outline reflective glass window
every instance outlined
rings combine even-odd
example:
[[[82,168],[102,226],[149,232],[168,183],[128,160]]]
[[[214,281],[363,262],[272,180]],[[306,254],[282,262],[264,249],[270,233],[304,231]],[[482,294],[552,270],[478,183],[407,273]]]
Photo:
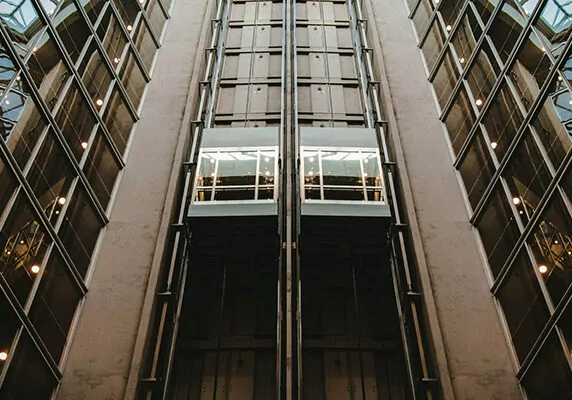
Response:
[[[530,236],[528,241],[534,253],[536,265],[547,287],[554,304],[557,305],[572,281],[572,219],[559,194],[555,193]]]
[[[558,323],[559,328],[561,329],[568,347],[569,353],[572,358],[572,300],[570,300],[563,313],[560,317]]]
[[[527,394],[528,399],[533,400],[558,399],[569,399],[572,395],[572,372],[568,363],[557,334],[553,331],[548,338],[531,366],[522,380],[522,384]]]
[[[10,57],[7,53],[3,45],[0,42],[0,91],[4,92],[6,87],[17,72],[17,68],[14,64]]]
[[[572,108],[571,104],[572,98],[569,92],[565,91],[546,98],[543,105],[538,114],[533,120],[532,123],[556,170],[571,146],[571,142],[569,130],[572,129],[569,121],[572,116]]]
[[[99,132],[92,145],[84,168],[84,172],[91,186],[103,207],[105,208],[109,202],[110,197],[120,168],[112,154],[109,146],[107,142]]]
[[[4,399],[18,399],[49,400],[53,391],[57,384],[56,380],[39,350],[28,334],[24,331],[21,336],[15,351],[13,360],[9,368],[4,382],[0,391],[0,397]]]
[[[14,192],[18,184],[10,169],[7,167],[2,158],[0,158],[0,188],[2,188],[0,195],[0,215],[4,211],[7,204]]]
[[[115,144],[121,153],[123,154],[129,139],[134,120],[127,108],[127,106],[120,93],[116,88],[112,94],[103,116],[105,122]]]
[[[38,153],[33,162],[29,173],[27,179],[48,218],[54,223],[57,220],[68,193],[71,184],[76,175],[67,157],[63,152],[59,144],[55,141],[51,132],[46,137]]]
[[[503,310],[520,363],[524,360],[549,318],[549,312],[537,279],[526,250],[522,250],[514,262],[506,279],[500,288],[497,295]]]
[[[539,19],[534,25],[541,33],[544,39],[549,43],[550,49],[558,54],[560,50],[563,46],[567,38],[569,29],[572,24],[572,5],[568,1],[558,0],[547,0],[547,1],[543,8]]]
[[[150,31],[144,23],[140,23],[135,32],[132,38],[135,47],[138,51],[144,66],[148,71],[150,70],[153,60],[157,48],[152,38]]]
[[[489,36],[494,44],[499,55],[503,62],[506,62],[510,54],[514,48],[519,37],[526,23],[526,18],[520,13],[516,4],[513,0],[507,0],[503,5],[495,20],[492,24],[489,32]]]
[[[106,2],[105,0],[86,0],[82,3],[84,4],[83,6],[92,24],[95,25],[96,22]]]
[[[544,160],[534,140],[528,131],[526,135],[516,149],[511,159],[504,172],[504,175],[513,199],[513,203],[517,208],[521,219],[526,223],[536,208],[541,198],[544,194],[550,183],[552,178]]]
[[[127,51],[125,60],[121,64],[118,74],[134,107],[137,108],[141,102],[141,99],[147,82],[139,65],[132,51]]]
[[[482,30],[470,7],[463,15],[457,29],[450,40],[460,61],[461,60],[461,64],[465,64],[468,60],[474,49],[482,33]]]
[[[166,18],[164,14],[158,1],[156,0],[148,0],[145,8],[149,17],[150,23],[152,27],[159,37],[160,37],[166,22]]]
[[[95,125],[95,117],[76,83],[73,82],[67,93],[62,104],[55,117],[56,120],[63,134],[75,157],[79,161],[86,147]]]
[[[478,132],[471,142],[467,153],[460,165],[460,171],[467,193],[469,201],[472,207],[476,207],[492,178],[496,169],[486,142],[482,135]]]
[[[495,7],[499,4],[501,0],[473,0],[472,2],[475,6],[482,20],[484,25],[486,25]]]
[[[67,52],[74,64],[78,59],[81,52],[85,45],[88,38],[91,34],[91,32],[78,8],[76,6],[72,0],[66,0],[61,7],[56,15],[53,19],[54,24],[59,36],[62,41]]]
[[[86,193],[79,184],[69,201],[69,205],[59,231],[59,235],[65,248],[72,259],[78,271],[83,278],[86,275],[93,251],[102,226],[90,201]]]
[[[138,13],[140,12],[140,8],[137,6],[136,1],[138,0],[113,0],[113,2],[117,8],[118,12],[124,23],[127,27],[135,25],[135,21]]]
[[[56,49],[53,39],[46,33],[35,46],[27,62],[27,66],[31,76],[42,97],[47,102],[49,109],[53,108],[67,81],[71,74],[63,62],[59,53]]]
[[[463,6],[463,2],[455,0],[443,0],[441,5],[439,9],[440,12],[446,25],[450,25],[453,26]]]
[[[3,119],[0,126],[2,136],[13,155],[19,166],[23,169],[29,158],[30,155],[41,135],[47,125],[38,108],[33,100],[28,94],[30,89],[26,86],[24,91],[14,89],[10,91],[7,98],[4,98],[0,104],[0,114]]]
[[[495,151],[498,159],[502,159],[517,133],[524,119],[511,91],[505,82],[503,82],[489,107],[486,111],[482,121],[489,136],[491,148]]]
[[[433,81],[433,84],[438,101],[441,108],[444,108],[452,93],[453,89],[457,82],[459,77],[459,72],[455,64],[450,51],[447,51],[441,63],[438,68]]]
[[[51,242],[51,238],[42,225],[37,215],[23,192],[21,192],[16,200],[0,233],[0,246],[2,253],[0,260],[0,271],[8,283],[21,304],[24,306],[38,272],[48,246]]]
[[[488,97],[493,87],[497,80],[497,77],[500,71],[496,61],[488,45],[484,43],[482,48],[477,55],[466,76],[467,81],[471,90],[477,106],[482,106]]]
[[[433,3],[429,0],[421,0],[413,16],[413,21],[419,35],[422,35],[427,27],[431,15],[433,11]]]
[[[431,27],[421,47],[422,52],[423,52],[428,69],[431,70],[434,66],[436,62],[446,40],[445,34],[441,28],[437,18],[431,25]]]
[[[109,58],[116,65],[123,55],[124,50],[127,43],[127,38],[121,28],[117,18],[110,6],[107,10],[100,24],[97,29],[97,35],[102,43],[103,47]]]
[[[448,113],[444,119],[454,152],[458,154],[466,139],[475,121],[475,115],[465,90],[462,86],[459,92],[454,100]]]
[[[534,33],[530,33],[519,52],[509,74],[520,96],[522,102],[528,111],[538,95],[541,87],[545,81],[552,65],[550,60],[538,38]]]
[[[17,316],[11,305],[5,297],[3,292],[0,292],[0,314],[2,317],[2,326],[0,329],[0,353],[4,353],[6,360],[11,354],[12,344],[17,331],[21,325],[20,321]],[[6,362],[1,360],[0,361],[0,373],[2,371]]]
[[[94,42],[89,47],[88,52],[83,58],[81,64],[78,69],[78,71],[93,103],[98,108],[102,106],[112,80],[112,77],[107,65]]]
[[[59,363],[66,342],[69,329],[78,304],[82,296],[71,276],[60,255],[54,249],[44,271],[29,314],[31,320],[42,340],[56,363]]]
[[[518,227],[506,196],[501,185],[499,183],[493,190],[490,198],[484,208],[482,216],[476,225],[478,229],[487,257],[493,276],[497,276],[513,248],[520,234]]]

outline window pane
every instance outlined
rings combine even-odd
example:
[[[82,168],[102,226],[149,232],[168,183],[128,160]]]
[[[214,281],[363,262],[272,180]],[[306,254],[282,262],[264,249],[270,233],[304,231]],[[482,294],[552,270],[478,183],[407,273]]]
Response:
[[[71,148],[77,160],[79,161],[89,140],[91,134],[95,125],[95,118],[77,84],[73,82],[67,93],[63,103],[57,113],[55,118],[68,144]]]
[[[460,165],[460,171],[468,196],[469,201],[473,208],[477,205],[489,184],[496,169],[493,162],[492,157],[485,140],[479,131],[473,140],[472,140],[467,154],[464,158]]]
[[[491,197],[485,206],[483,216],[476,224],[486,253],[493,276],[497,276],[513,248],[520,234],[518,227],[515,220],[507,198],[500,184],[498,184],[491,194]]]
[[[92,188],[96,194],[101,204],[105,208],[109,202],[110,197],[120,168],[112,154],[106,141],[101,134],[98,134],[92,146],[84,168],[84,172]]]
[[[12,307],[1,291],[0,294],[0,314],[2,317],[2,324],[0,328],[0,353],[5,353],[7,357],[11,355],[11,349],[14,338],[18,329],[21,325],[20,321],[17,316]],[[0,373],[4,369],[5,361],[0,360]]]
[[[563,92],[553,97],[549,96],[544,103],[537,116],[533,119],[532,123],[548,154],[556,170],[559,167],[565,155],[571,146],[570,135],[568,130],[562,122],[572,117],[572,112],[570,108],[571,97],[569,92]]]
[[[0,271],[8,283],[21,304],[25,304],[43,259],[48,246],[51,242],[51,238],[42,226],[37,216],[33,210],[24,193],[20,193],[0,233],[0,247],[3,251],[0,261]]]
[[[481,105],[486,101],[497,79],[497,77],[500,71],[495,59],[487,44],[485,43],[477,55],[467,74],[467,81],[476,102],[481,100]]]
[[[111,61],[113,61],[122,57],[124,49],[127,44],[127,39],[123,32],[115,15],[110,6],[97,29],[97,33],[105,51]]]
[[[558,322],[558,325],[562,331],[566,341],[568,348],[570,356],[572,357],[572,301],[570,301],[566,307]]]
[[[446,0],[441,2],[442,4],[439,10],[443,17],[445,24],[453,26],[458,16],[464,3],[456,0]]]
[[[166,22],[165,16],[157,0],[149,0],[145,8],[149,17],[151,25],[158,37],[160,37]]]
[[[112,80],[111,74],[101,54],[94,42],[89,48],[88,52],[77,69],[92,101],[99,109],[102,105]]]
[[[461,59],[468,60],[474,49],[479,38],[482,33],[482,31],[473,13],[469,8],[462,17],[458,28],[451,39],[451,42],[456,52],[458,58]]]
[[[549,58],[537,36],[532,32],[525,41],[523,46],[517,55],[517,57],[510,71],[510,76],[512,79],[523,103],[528,111],[539,93],[541,87],[545,81],[552,65]]]
[[[444,121],[446,125],[454,152],[458,154],[461,148],[468,136],[469,132],[474,124],[475,118],[474,112],[464,88],[461,89],[453,103]]]
[[[526,250],[522,250],[516,259],[505,282],[499,290],[498,297],[503,309],[515,348],[520,362],[524,360],[549,318],[549,312],[533,268],[528,257]]]
[[[512,157],[510,162],[504,172],[504,176],[513,197],[513,202],[516,206],[518,210],[522,220],[526,223],[536,208],[552,179],[545,162],[529,132],[527,132],[526,136],[516,149]]]
[[[220,153],[220,159],[219,157],[216,186],[222,186],[249,185],[254,185],[256,178],[257,152],[230,152],[226,153]]]
[[[18,184],[10,169],[6,166],[2,158],[0,158],[0,189],[1,187],[0,196],[0,217],[4,210],[9,200],[12,196]]]
[[[6,52],[4,47],[0,42],[0,86],[3,90],[9,83],[12,78],[17,71],[17,69],[9,56]]]
[[[118,74],[127,92],[129,98],[136,109],[138,108],[147,82],[144,77],[141,69],[138,64],[132,51],[128,51],[126,57],[121,66]]]
[[[16,2],[4,2],[0,16],[3,24],[6,28],[12,40],[18,48],[26,50],[31,48],[35,42],[38,34],[45,26],[40,20],[36,10],[33,5],[31,0],[25,0]]]
[[[349,186],[360,186],[363,184],[359,158],[353,157],[351,153],[330,151],[322,151],[321,155],[323,174],[323,181],[324,185]]]
[[[75,190],[60,229],[59,234],[65,248],[72,259],[78,271],[83,278],[86,275],[93,251],[102,225],[97,216],[83,188],[78,185]]]
[[[558,54],[558,51],[561,45],[563,45],[566,40],[568,28],[572,25],[572,7],[570,3],[560,0],[548,0],[544,6],[541,13],[540,18],[534,25],[543,35],[545,40],[547,40],[550,44],[550,48]]]
[[[87,40],[91,33],[83,17],[72,0],[66,0],[54,18],[53,22],[60,37],[73,63],[77,61],[82,50]]]
[[[572,247],[572,219],[558,193],[555,193],[543,215],[528,240],[534,253],[537,265],[536,266],[541,273],[550,295],[555,305],[559,302],[572,281],[572,255],[570,254]]]
[[[489,36],[494,44],[499,55],[503,62],[506,62],[516,43],[526,23],[524,16],[518,11],[518,7],[513,0],[507,0],[502,7],[502,8],[496,18],[493,22],[490,29]]]
[[[423,34],[429,22],[429,20],[433,10],[432,4],[430,0],[421,0],[419,5],[416,10],[413,19],[414,23],[419,36]]]
[[[434,79],[433,84],[438,101],[442,109],[444,108],[452,93],[453,89],[457,82],[459,77],[459,72],[452,56],[450,52],[447,51],[442,62],[438,68]]]
[[[485,127],[491,143],[491,147],[495,152],[499,161],[502,159],[517,133],[523,121],[523,116],[512,94],[504,81],[483,118],[483,123]]]
[[[432,24],[427,36],[421,47],[423,53],[427,64],[428,69],[431,70],[435,64],[436,61],[446,39],[446,35],[441,28],[438,20],[435,20]]]
[[[114,141],[121,154],[123,154],[129,139],[134,120],[129,112],[125,103],[119,91],[115,89],[112,94],[105,111],[103,117],[107,127]]]
[[[84,6],[83,6],[92,24],[96,24],[95,23],[103,7],[106,2],[103,0],[88,0],[84,1]]]
[[[67,338],[68,332],[77,306],[81,298],[81,294],[72,279],[60,255],[54,250],[45,269],[37,292],[29,314],[30,318],[42,340],[55,361],[59,363]]]
[[[135,47],[138,51],[142,61],[145,68],[149,71],[157,48],[152,38],[149,30],[146,25],[142,21],[137,28],[135,33],[132,38]]]
[[[556,333],[554,331],[548,338],[523,379],[522,383],[530,400],[561,399],[569,399],[572,394],[572,373],[566,359],[560,342]]]
[[[18,399],[49,400],[53,390],[56,386],[57,382],[35,344],[27,333],[23,332],[15,351],[14,359],[10,366],[5,380],[0,391],[0,398],[12,400]]]
[[[123,20],[123,21],[126,26],[130,25],[133,26],[137,15],[140,10],[136,3],[137,0],[113,0],[113,2],[117,8],[120,16]]]

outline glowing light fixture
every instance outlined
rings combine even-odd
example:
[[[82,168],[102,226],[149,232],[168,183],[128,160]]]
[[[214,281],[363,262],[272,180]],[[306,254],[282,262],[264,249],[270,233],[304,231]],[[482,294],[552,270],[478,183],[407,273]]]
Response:
[[[514,202],[512,203],[516,205],[520,204],[521,201],[519,197],[515,197],[511,200]]]
[[[541,274],[545,274],[548,270],[548,267],[545,265],[540,265],[539,267],[539,271]]]
[[[492,149],[496,149],[498,145],[497,142],[491,142],[491,147]]]
[[[58,199],[58,203],[61,205],[63,205],[67,202],[66,201],[65,197],[61,197]]]
[[[451,25],[447,25],[446,28],[446,29],[448,32],[452,30],[452,26]]]
[[[39,273],[40,269],[41,268],[37,265],[33,265],[31,268],[31,272],[35,274]]]
[[[82,142],[81,145],[82,148],[85,149],[88,147],[88,143],[86,142]]]
[[[8,355],[7,354],[7,353],[3,351],[1,352],[0,353],[0,361],[4,361],[6,360]]]
[[[133,28],[132,25],[127,25],[127,29],[128,31],[132,31]]]
[[[98,106],[102,106],[103,105],[103,101],[102,99],[98,99],[97,98],[96,103]]]
[[[480,99],[476,99],[475,104],[480,107],[481,105],[482,107],[483,101],[483,100],[479,98]]]

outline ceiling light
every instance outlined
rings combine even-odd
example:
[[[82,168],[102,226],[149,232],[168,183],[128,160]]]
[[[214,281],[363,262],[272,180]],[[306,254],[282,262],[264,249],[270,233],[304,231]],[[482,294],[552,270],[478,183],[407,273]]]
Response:
[[[85,149],[88,147],[88,143],[86,142],[82,142],[81,145],[82,148]]]
[[[115,64],[116,62],[116,64],[119,63],[120,59],[121,58],[115,57],[113,60]]]
[[[463,57],[462,56],[459,60],[462,65],[465,61],[465,58]]]
[[[557,244],[560,242],[557,240],[555,240],[554,243]]]
[[[519,197],[515,197],[511,200],[514,202],[512,203],[516,205],[520,204],[521,201]]]
[[[491,142],[491,147],[492,149],[496,149],[498,145],[497,142]]]
[[[97,98],[96,103],[98,106],[102,106],[103,105],[103,101],[102,99],[98,99]]]
[[[21,81],[21,77],[19,75],[16,77],[16,81]]]
[[[41,268],[37,265],[33,265],[31,268],[31,272],[35,274],[39,273],[40,269]]]
[[[543,47],[541,48],[543,52],[546,52],[546,49],[547,48]]]
[[[451,31],[452,27],[451,25],[447,25],[446,28],[447,31]]]
[[[1,352],[0,353],[0,361],[4,361],[6,360],[8,355],[7,354],[7,353],[3,351]]]
[[[61,205],[63,205],[67,202],[66,201],[65,197],[61,197],[58,199],[58,203]]]
[[[538,269],[541,274],[545,274],[548,270],[548,267],[545,265],[540,265]]]
[[[20,244],[24,244],[25,242],[26,241],[22,240],[21,239]]]
[[[478,98],[480,99],[476,99],[475,103],[477,106],[481,106],[483,103],[482,99]]]
[[[313,171],[309,171],[308,174],[309,176],[313,176],[314,172]]]
[[[35,47],[32,49],[32,53],[33,52],[37,51],[37,47]]]
[[[271,175],[270,174],[270,171],[266,171],[265,174],[267,176]]]
[[[5,104],[9,105],[10,103],[8,99],[6,99],[5,102]]]
[[[133,28],[132,25],[127,25],[127,29],[128,31],[132,31]]]
[[[265,162],[269,162],[270,160],[270,158],[269,157],[265,157],[264,161],[265,159]]]
[[[314,162],[314,158],[312,157],[310,157],[309,160],[310,162]]]
[[[564,80],[563,79],[562,76],[558,76],[557,80],[560,81]]]
[[[519,214],[523,215],[521,214],[523,214],[525,213],[521,210],[520,209]]]

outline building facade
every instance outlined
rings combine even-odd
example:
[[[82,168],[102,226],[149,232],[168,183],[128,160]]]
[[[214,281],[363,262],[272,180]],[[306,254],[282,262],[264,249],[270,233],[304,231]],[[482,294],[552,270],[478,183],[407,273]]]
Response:
[[[307,0],[0,0],[0,117],[2,136],[0,143],[0,399],[450,399],[572,399],[572,275],[571,104],[572,3],[558,0]]]

